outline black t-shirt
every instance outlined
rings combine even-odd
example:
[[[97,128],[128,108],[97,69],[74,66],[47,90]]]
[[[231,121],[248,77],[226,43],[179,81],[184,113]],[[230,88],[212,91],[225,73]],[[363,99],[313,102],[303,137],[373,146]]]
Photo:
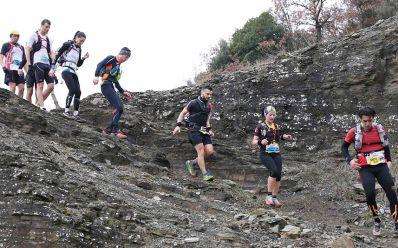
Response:
[[[258,137],[260,141],[264,139],[268,139],[268,143],[277,143],[281,140],[283,140],[283,134],[279,128],[280,127],[276,124],[274,124],[274,128],[269,127],[266,123],[262,122],[256,126],[254,133],[255,134],[253,135]],[[261,144],[261,148],[265,149],[266,148],[262,145]]]
[[[194,124],[201,127],[206,127],[207,122],[209,115],[211,111],[211,104],[200,97],[196,98],[198,99],[193,100],[188,103],[187,107],[189,114],[189,115],[187,119],[188,125],[193,124]]]

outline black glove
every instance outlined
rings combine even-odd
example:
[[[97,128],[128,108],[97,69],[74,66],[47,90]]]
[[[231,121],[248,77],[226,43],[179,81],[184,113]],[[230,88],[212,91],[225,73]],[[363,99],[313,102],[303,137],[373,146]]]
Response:
[[[4,73],[7,73],[9,70],[5,67],[2,68]]]

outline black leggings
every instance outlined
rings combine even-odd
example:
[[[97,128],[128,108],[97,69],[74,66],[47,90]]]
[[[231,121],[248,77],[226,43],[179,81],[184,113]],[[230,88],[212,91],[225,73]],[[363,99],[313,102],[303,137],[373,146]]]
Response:
[[[384,163],[376,166],[365,167],[359,170],[359,172],[364,190],[366,195],[367,203],[374,217],[378,215],[378,210],[376,200],[376,193],[375,186],[376,178],[379,183],[385,192],[388,199],[390,203],[390,207],[391,213],[396,221],[398,221],[398,217],[396,213],[398,207],[397,206],[398,202],[396,193],[394,190],[394,181],[391,175],[387,164]]]
[[[270,173],[270,177],[275,178],[277,182],[281,180],[282,166],[282,159],[280,154],[268,154],[264,152],[266,151],[260,150],[260,159],[263,165],[266,166]]]
[[[75,111],[78,111],[80,103],[80,99],[81,93],[80,86],[78,78],[76,74],[66,70],[65,69],[62,73],[62,77],[64,80],[69,90],[69,92],[66,99],[66,108],[69,108],[74,97],[74,107]]]

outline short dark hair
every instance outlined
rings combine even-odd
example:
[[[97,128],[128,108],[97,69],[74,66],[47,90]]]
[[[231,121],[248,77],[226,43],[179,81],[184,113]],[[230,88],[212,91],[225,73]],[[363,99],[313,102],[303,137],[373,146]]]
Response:
[[[120,50],[119,55],[124,55],[128,57],[132,56],[131,55],[131,51],[128,47],[124,47]]]
[[[51,25],[51,21],[47,19],[43,19],[41,22],[41,24],[42,26],[46,24]]]
[[[202,86],[202,91],[205,90],[213,91],[213,88],[210,86],[204,86],[203,88]]]
[[[361,119],[362,117],[363,116],[369,116],[374,117],[376,115],[376,111],[373,108],[369,107],[365,107],[361,109],[358,111],[358,115]]]

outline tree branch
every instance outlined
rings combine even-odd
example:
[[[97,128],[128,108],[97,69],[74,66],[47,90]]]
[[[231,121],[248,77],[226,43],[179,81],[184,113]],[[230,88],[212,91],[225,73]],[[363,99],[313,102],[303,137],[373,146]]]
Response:
[[[311,11],[309,7],[308,6],[297,2],[295,2],[291,3],[295,6],[301,7],[309,11]]]

